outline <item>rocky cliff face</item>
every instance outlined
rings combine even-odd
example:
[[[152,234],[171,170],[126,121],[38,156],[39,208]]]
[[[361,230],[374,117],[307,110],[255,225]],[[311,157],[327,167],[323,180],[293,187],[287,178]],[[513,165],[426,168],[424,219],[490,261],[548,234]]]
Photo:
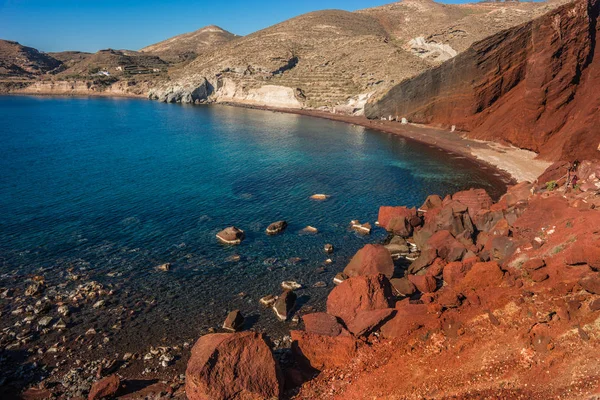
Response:
[[[381,98],[367,104],[365,112],[369,118],[389,117],[406,118],[412,122],[432,124],[467,131],[468,136],[479,139],[507,142],[539,153],[541,158],[553,160],[582,158],[595,159],[599,157],[600,133],[597,128],[600,121],[600,85],[600,50],[595,43],[600,27],[597,23],[600,5],[597,0],[579,0],[563,6],[531,22],[506,30],[474,44],[465,52],[435,68],[397,85]]]

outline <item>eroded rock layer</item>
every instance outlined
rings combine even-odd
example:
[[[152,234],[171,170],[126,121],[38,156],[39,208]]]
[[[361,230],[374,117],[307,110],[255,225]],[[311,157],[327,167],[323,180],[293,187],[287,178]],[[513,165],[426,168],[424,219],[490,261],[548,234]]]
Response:
[[[599,157],[600,132],[597,128],[600,118],[600,49],[595,45],[599,27],[597,23],[600,4],[597,0],[579,0],[558,8],[539,18],[514,28],[508,29],[476,43],[463,53],[437,67],[399,84],[381,98],[366,105],[365,112],[369,118],[389,117],[406,118],[412,122],[432,124],[467,131],[469,136],[478,139],[507,142],[539,153],[541,158],[553,160],[564,159],[595,159]]]

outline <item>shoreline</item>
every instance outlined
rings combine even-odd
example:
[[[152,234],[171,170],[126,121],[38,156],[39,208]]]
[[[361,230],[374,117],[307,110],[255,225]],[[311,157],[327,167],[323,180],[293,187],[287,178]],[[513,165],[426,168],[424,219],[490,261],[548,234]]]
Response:
[[[425,125],[411,124],[403,125],[399,122],[393,121],[370,120],[363,116],[356,116],[333,113],[315,110],[283,108],[232,102],[208,103],[208,105],[220,105],[298,115],[324,119],[360,126],[381,132],[395,135],[440,149],[452,154],[463,156],[480,165],[490,169],[507,185],[512,185],[522,181],[535,181],[552,162],[534,159],[538,155],[531,151],[494,142],[470,139],[458,132],[453,133],[449,131]],[[95,92],[91,93],[9,92],[0,95],[10,95],[76,97],[106,97],[141,99],[149,100],[146,96],[129,93],[111,93]]]
[[[287,109],[264,106],[256,106],[239,103],[219,103],[224,105],[306,116],[325,119],[361,126],[366,128],[400,136],[404,138],[444,150],[449,153],[461,155],[479,164],[498,172],[501,178],[508,185],[515,184],[521,181],[535,181],[553,162],[533,159],[538,155],[531,151],[526,150],[493,142],[482,141],[468,138],[464,135],[425,125],[411,124],[404,125],[395,121],[370,120],[363,116],[355,116],[331,113],[314,110],[296,109]],[[448,132],[447,136],[441,135]]]

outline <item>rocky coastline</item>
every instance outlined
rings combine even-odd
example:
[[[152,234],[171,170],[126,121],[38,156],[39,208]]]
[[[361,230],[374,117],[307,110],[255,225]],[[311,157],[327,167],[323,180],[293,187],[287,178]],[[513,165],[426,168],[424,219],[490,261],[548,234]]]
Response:
[[[598,346],[599,275],[600,239],[596,231],[600,217],[600,163],[584,161],[568,173],[569,163],[554,163],[534,183],[524,182],[511,186],[496,203],[482,190],[468,190],[445,197],[430,195],[421,207],[410,209],[401,205],[381,206],[377,224],[390,233],[383,244],[370,244],[361,249],[335,277],[323,312],[298,307],[296,300],[304,288],[294,281],[282,282],[281,291],[259,300],[263,307],[269,307],[290,329],[289,335],[273,340],[248,328],[243,315],[234,309],[224,321],[222,329],[182,344],[152,347],[140,353],[108,354],[97,360],[85,355],[111,341],[111,335],[93,325],[72,342],[65,341],[64,331],[77,320],[86,320],[106,307],[120,287],[87,281],[74,270],[66,271],[67,282],[47,282],[43,275],[33,276],[19,288],[3,290],[0,296],[13,317],[26,319],[1,334],[5,352],[20,352],[21,346],[41,335],[56,343],[28,350],[41,355],[35,362],[18,365],[19,358],[28,359],[27,354],[4,354],[3,368],[14,368],[15,374],[2,383],[3,390],[39,382],[20,393],[8,391],[4,394],[24,398],[149,398],[215,399],[228,398],[334,398],[361,399],[368,392],[369,397],[436,398],[510,397],[547,398],[579,393],[581,398],[597,393],[599,372],[593,359],[600,354]],[[122,307],[114,322],[116,326],[153,305],[140,303],[133,308]],[[557,379],[556,373],[566,368],[585,371],[586,380]],[[228,241],[243,241],[241,230],[229,229],[219,234]],[[264,235],[284,233],[285,221],[277,221]],[[407,360],[417,360],[421,373],[413,369],[405,379]],[[568,185],[564,176],[578,176],[577,184]],[[161,264],[156,270],[168,274],[169,265]],[[539,374],[550,377],[539,384]],[[335,250],[325,245],[324,255]],[[464,381],[478,382],[467,388]],[[459,360],[459,367],[448,367]]]

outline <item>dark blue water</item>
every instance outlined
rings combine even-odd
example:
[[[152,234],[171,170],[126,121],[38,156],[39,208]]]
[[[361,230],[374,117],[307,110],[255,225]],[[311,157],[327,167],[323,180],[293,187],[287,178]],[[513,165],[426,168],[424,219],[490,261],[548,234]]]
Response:
[[[445,194],[470,187],[483,187],[497,195],[503,184],[470,161],[389,135],[341,123],[293,115],[220,106],[184,107],[140,100],[20,97],[0,97],[0,272],[5,286],[10,279],[42,272],[48,279],[63,280],[67,268],[73,268],[91,279],[119,286],[124,299],[127,294],[158,303],[157,319],[168,319],[175,332],[197,330],[213,325],[227,309],[242,308],[248,313],[256,312],[259,296],[278,292],[280,280],[293,279],[309,286],[321,280],[330,284],[332,275],[342,269],[350,256],[365,243],[381,240],[386,236],[380,229],[365,238],[346,229],[351,219],[374,222],[380,205],[420,205],[429,193]],[[246,230],[247,237],[241,246],[228,247],[218,244],[214,234],[231,224]],[[283,218],[290,224],[282,236],[268,237],[263,232],[268,224]],[[327,258],[322,250],[324,243],[333,243],[337,250],[325,275],[314,271]],[[304,292],[305,302],[318,305],[329,289],[312,289]],[[301,235],[297,232],[309,224],[320,229],[317,235]],[[173,264],[172,272],[158,272],[152,267],[165,261]],[[323,203],[309,200],[310,194],[326,193],[332,197]],[[196,322],[192,326],[179,327],[175,322],[182,315]],[[264,324],[272,323],[270,311],[259,315]],[[242,256],[239,262],[226,261],[233,254]],[[289,261],[292,256],[304,259],[299,264]],[[243,291],[248,297],[237,297]]]

